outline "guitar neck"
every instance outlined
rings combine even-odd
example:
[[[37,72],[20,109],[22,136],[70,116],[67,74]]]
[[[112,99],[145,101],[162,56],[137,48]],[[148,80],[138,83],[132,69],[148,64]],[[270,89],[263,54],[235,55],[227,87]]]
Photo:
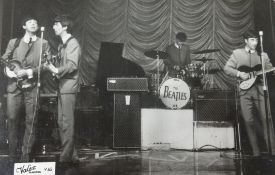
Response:
[[[266,73],[270,72],[275,71],[275,67],[272,68],[264,71],[264,73]],[[260,75],[263,74],[263,71],[258,71],[257,70],[256,75]]]
[[[4,59],[1,57],[0,62],[0,63],[6,65],[4,66],[9,66],[9,64],[8,60]]]

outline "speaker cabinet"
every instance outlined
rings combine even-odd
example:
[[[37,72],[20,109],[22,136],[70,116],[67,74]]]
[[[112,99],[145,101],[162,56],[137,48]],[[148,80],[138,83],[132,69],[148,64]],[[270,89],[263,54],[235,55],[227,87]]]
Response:
[[[197,91],[194,93],[195,107],[195,116],[194,120],[197,121],[234,121],[236,117],[236,104],[235,91],[222,91],[215,90],[211,91]]]
[[[194,93],[195,105],[194,128],[194,150],[201,149],[231,149],[235,147],[235,143],[234,124],[236,120],[236,95],[235,91],[222,91],[215,90],[211,91],[197,91]]]
[[[113,128],[113,147],[116,148],[140,148],[141,143],[141,139],[140,124],[141,123],[140,118],[141,113],[140,108],[140,95],[139,93],[129,92],[130,93],[125,92],[121,93],[117,92],[118,93],[114,93],[114,107]]]

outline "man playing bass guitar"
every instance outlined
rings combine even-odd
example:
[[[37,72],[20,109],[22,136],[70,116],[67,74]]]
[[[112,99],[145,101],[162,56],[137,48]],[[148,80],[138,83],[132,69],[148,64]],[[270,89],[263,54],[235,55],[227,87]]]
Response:
[[[40,53],[41,43],[42,41],[42,52],[48,52],[49,48],[48,42],[40,38],[35,34],[38,30],[38,21],[33,17],[26,17],[22,22],[22,26],[25,31],[23,38],[17,39],[11,39],[8,44],[7,48],[2,58],[2,62],[6,63],[6,69],[13,73],[15,75],[9,79],[7,87],[7,105],[8,127],[9,149],[10,161],[12,163],[17,161],[17,148],[19,132],[19,117],[21,116],[20,111],[21,105],[24,105],[25,111],[25,132],[23,138],[22,152],[20,162],[26,162],[30,161],[30,156],[35,138],[35,127],[37,119],[36,114],[36,109],[37,87],[35,82],[37,78],[38,69],[40,57]],[[25,79],[27,83],[21,86],[22,85],[17,82]],[[12,65],[12,62],[17,63]]]
[[[266,149],[268,145],[268,139],[266,119],[265,104],[264,94],[263,87],[263,82],[262,77],[258,77],[254,83],[248,88],[244,89],[240,87],[239,94],[241,110],[242,115],[246,129],[251,148],[252,148],[252,156],[257,159],[262,157],[263,150],[260,149],[259,136],[264,136],[265,143]],[[261,56],[265,63],[265,71],[273,67],[266,52],[261,54],[257,52],[256,47],[258,43],[258,34],[253,30],[249,30],[243,35],[245,44],[244,48],[234,50],[226,64],[224,68],[225,73],[231,76],[236,77],[241,81],[246,81],[252,78],[253,72],[261,70]],[[271,145],[271,151],[272,155],[275,155],[275,137],[271,119],[271,116],[269,116],[270,122],[269,121],[270,128],[269,132]]]

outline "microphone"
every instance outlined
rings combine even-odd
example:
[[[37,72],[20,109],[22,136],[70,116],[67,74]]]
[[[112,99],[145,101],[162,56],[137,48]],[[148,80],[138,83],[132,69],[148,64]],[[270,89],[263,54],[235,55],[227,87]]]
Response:
[[[42,26],[40,30],[42,31],[40,32],[44,32],[45,31],[45,27]]]
[[[259,31],[260,41],[261,52],[263,53],[263,31]]]

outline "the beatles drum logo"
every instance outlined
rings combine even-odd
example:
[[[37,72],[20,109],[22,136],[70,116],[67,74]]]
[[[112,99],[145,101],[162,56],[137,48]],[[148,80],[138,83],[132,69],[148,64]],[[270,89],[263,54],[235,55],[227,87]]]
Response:
[[[161,86],[160,89],[160,98],[164,104],[168,107],[172,109],[179,109],[183,107],[189,102],[190,96],[190,89],[186,83],[183,80],[175,78],[174,78],[166,80]]]

